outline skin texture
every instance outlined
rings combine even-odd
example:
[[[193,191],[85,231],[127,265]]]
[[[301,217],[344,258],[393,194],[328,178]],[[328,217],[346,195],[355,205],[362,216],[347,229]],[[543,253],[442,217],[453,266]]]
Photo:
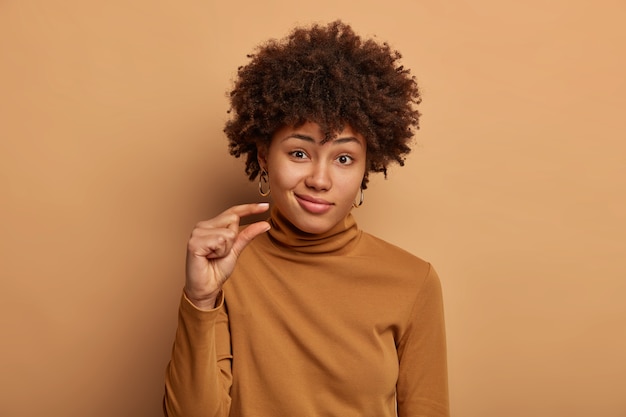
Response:
[[[359,192],[366,166],[366,140],[348,125],[330,140],[326,141],[322,128],[316,123],[308,122],[296,127],[289,126],[279,129],[273,136],[269,147],[259,148],[259,165],[268,173],[272,198],[279,211],[293,224],[305,233],[320,234],[332,228],[346,216],[352,207],[355,197]]]

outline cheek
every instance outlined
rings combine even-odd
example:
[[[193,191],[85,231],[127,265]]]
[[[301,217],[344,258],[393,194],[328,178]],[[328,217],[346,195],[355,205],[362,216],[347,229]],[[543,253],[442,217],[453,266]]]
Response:
[[[276,188],[284,189],[288,189],[292,188],[302,180],[303,176],[301,172],[297,169],[297,165],[291,164],[284,164],[276,163],[269,166],[270,172],[269,176],[271,185]]]
[[[352,181],[355,185],[358,190],[360,188],[364,177],[366,173],[366,165],[364,157],[361,161],[363,161],[358,164],[358,168],[355,168],[352,179]]]
[[[357,193],[361,186],[364,174],[364,169],[363,171],[357,170],[349,175],[345,175],[339,176],[336,180],[335,185],[342,190],[346,197],[346,199],[353,199],[353,194]]]

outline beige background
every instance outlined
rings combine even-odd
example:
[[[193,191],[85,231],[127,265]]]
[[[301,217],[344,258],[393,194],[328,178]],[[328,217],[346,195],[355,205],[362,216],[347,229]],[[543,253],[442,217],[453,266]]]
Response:
[[[626,3],[622,0],[526,2],[486,0],[294,1],[111,1],[107,2],[2,0],[0,4],[0,416],[158,416],[165,369],[175,328],[176,310],[182,286],[185,242],[192,225],[235,203],[258,201],[254,184],[246,183],[242,162],[228,157],[222,127],[226,114],[225,93],[238,66],[261,39],[283,36],[294,24],[343,18],[364,36],[375,34],[402,51],[424,90],[422,129],[405,169],[393,169],[388,180],[375,176],[358,215],[360,226],[434,263],[443,281],[449,339],[450,389],[454,417],[626,417],[626,262],[626,76]]]

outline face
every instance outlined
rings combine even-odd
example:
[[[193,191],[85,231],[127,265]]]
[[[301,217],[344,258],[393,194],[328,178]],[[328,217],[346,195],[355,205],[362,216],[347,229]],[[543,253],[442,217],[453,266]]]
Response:
[[[330,230],[348,214],[359,191],[366,167],[366,142],[363,137],[348,126],[329,141],[322,144],[324,136],[318,124],[309,122],[297,127],[288,126],[278,130],[273,136],[268,149],[259,148],[259,164],[268,172],[273,202],[281,213],[298,228],[307,233],[320,234]]]

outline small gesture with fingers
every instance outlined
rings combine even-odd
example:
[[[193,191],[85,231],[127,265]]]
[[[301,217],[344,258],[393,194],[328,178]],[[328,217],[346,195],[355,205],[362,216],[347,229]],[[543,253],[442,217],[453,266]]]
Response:
[[[262,221],[250,224],[240,231],[240,221],[242,217],[267,211],[269,203],[258,203],[256,204],[245,204],[231,207],[214,218],[198,223],[192,231],[187,248],[185,293],[188,299],[197,307],[201,309],[209,309],[214,308],[216,300],[224,284],[231,274],[239,256],[247,245],[257,236],[269,230],[270,226],[268,222]]]

